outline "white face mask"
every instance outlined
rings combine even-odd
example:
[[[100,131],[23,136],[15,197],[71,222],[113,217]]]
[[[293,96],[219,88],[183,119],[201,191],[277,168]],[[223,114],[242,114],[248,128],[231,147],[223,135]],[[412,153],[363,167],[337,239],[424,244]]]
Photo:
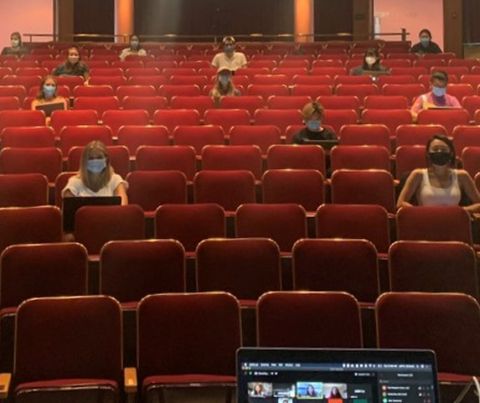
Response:
[[[11,47],[15,48],[18,47],[19,47],[20,41],[17,39],[11,39]]]
[[[365,58],[366,63],[370,66],[374,65],[376,62],[377,61],[375,57],[370,56]]]

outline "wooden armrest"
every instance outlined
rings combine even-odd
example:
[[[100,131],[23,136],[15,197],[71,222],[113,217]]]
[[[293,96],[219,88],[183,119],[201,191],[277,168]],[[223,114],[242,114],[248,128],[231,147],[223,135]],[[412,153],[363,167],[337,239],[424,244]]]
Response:
[[[129,394],[136,393],[138,389],[137,371],[135,367],[129,367],[124,369],[124,385],[125,393]]]
[[[11,380],[11,374],[9,373],[4,373],[0,374],[0,399],[4,400],[8,398]]]

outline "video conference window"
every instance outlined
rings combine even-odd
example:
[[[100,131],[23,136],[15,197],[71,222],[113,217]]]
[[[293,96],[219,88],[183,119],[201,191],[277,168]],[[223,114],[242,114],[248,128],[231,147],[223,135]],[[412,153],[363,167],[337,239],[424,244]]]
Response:
[[[264,383],[257,382],[253,383],[248,383],[248,392],[249,396],[257,398],[272,397],[273,394],[272,389],[272,383]]]
[[[297,382],[297,399],[327,399],[329,403],[342,403],[343,399],[347,399],[347,384],[328,383],[308,382]]]
[[[323,383],[311,382],[313,383],[303,382],[297,382],[297,399],[322,399],[323,395]]]

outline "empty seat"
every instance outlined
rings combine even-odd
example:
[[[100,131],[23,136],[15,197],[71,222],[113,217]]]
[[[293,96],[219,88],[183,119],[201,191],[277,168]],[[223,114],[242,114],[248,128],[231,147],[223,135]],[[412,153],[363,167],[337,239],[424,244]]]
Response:
[[[468,244],[472,244],[472,236],[470,222],[470,218],[468,212],[461,207],[457,206],[428,207],[409,207],[401,208],[397,214],[397,235],[398,240],[417,240],[440,241],[460,241]]]
[[[462,125],[468,125],[470,119],[469,115],[467,111],[463,109],[441,110],[435,110],[432,109],[428,110],[421,110],[418,115],[417,124],[439,124],[445,127],[447,131],[448,135],[452,135],[455,126]]]
[[[61,150],[54,148],[4,148],[0,153],[0,173],[7,174],[24,174],[37,173],[45,175],[50,183],[53,183],[58,174],[62,171],[62,159]]]
[[[389,257],[390,287],[392,291],[411,292],[454,292],[466,294],[478,299],[478,285],[476,269],[476,256],[472,247],[460,242],[397,241],[389,249]]]
[[[293,249],[293,274],[295,289],[301,291],[346,291],[362,302],[374,303],[380,293],[377,257],[377,250],[371,242],[363,239],[305,239],[297,242]]]
[[[410,111],[405,109],[384,110],[378,109],[371,110],[365,109],[362,114],[362,122],[369,124],[382,124],[388,127],[391,133],[395,133],[398,126],[412,123],[412,115]]]
[[[389,84],[415,84],[417,79],[413,76],[409,75],[383,75],[378,77],[378,79],[377,83],[380,89],[382,89],[384,85]]]
[[[314,169],[320,171],[324,176],[326,175],[325,160],[325,152],[322,147],[315,145],[305,145],[300,146],[292,145],[275,145],[270,147],[267,155],[268,169]]]
[[[173,141],[175,145],[187,145],[195,148],[197,155],[201,155],[203,147],[210,145],[224,145],[224,132],[221,126],[206,125],[204,126],[177,126],[173,132]]]
[[[52,112],[51,119],[51,125],[55,131],[56,135],[59,137],[62,129],[66,126],[83,125],[96,125],[99,119],[98,113],[94,110],[67,110],[65,111],[59,110]]]
[[[362,125],[346,125],[342,127],[340,134],[340,142],[341,146],[359,146],[363,145],[374,146],[380,146],[386,148],[389,153],[391,146],[390,132],[389,128],[382,124],[364,124]],[[385,170],[389,168],[381,168]]]
[[[338,86],[342,84],[355,85],[362,84],[371,84],[373,83],[372,78],[371,76],[365,75],[341,75],[335,77],[334,82],[335,86]],[[357,63],[356,65],[358,66],[358,61],[353,63]],[[348,65],[347,68],[348,70]]]
[[[330,154],[331,162],[331,172],[342,169],[362,170],[375,169],[389,171],[390,167],[390,159],[388,151],[385,147],[374,145],[345,146],[337,146],[332,149]]]
[[[295,109],[302,110],[307,103],[311,102],[311,98],[308,96],[271,96],[267,101],[267,108],[280,110],[282,109],[291,110]]]
[[[431,124],[427,125],[417,125],[410,124],[406,125],[401,125],[397,127],[396,134],[396,139],[397,147],[408,145],[417,145],[426,146],[427,142],[433,135],[438,134],[447,136],[447,133],[445,129],[442,125],[435,125]]]
[[[264,108],[265,104],[265,99],[258,95],[254,96],[248,96],[237,97],[222,97],[220,100],[220,108],[225,109],[242,109],[247,110],[252,117],[256,110]]]
[[[476,90],[469,84],[464,84],[466,83],[462,84],[448,84],[447,89],[447,93],[452,96],[456,98],[461,104],[462,102],[464,97],[468,96],[472,96],[476,95]]]
[[[328,125],[332,127],[335,133],[340,133],[341,128],[345,125],[354,124],[358,124],[358,115],[355,110],[347,109],[348,110],[340,109],[342,110],[326,109],[325,114],[322,124]]]
[[[229,134],[230,142],[229,140],[230,145],[256,145],[261,149],[262,155],[266,155],[270,146],[276,144],[281,144],[281,131],[277,126],[271,125],[257,125],[253,126],[249,125],[236,125],[231,128]]]
[[[256,301],[263,293],[281,289],[280,262],[280,251],[275,242],[270,239],[259,238],[257,239],[210,239],[202,241],[197,247],[196,254],[197,292],[222,291],[231,293],[240,300]]]
[[[103,245],[112,240],[133,240],[144,239],[145,234],[144,225],[144,215],[142,210],[139,206],[133,205],[125,205],[123,206],[85,206],[79,209],[75,215],[75,228],[74,232],[75,240],[82,244],[87,248],[89,255],[98,255]]]
[[[452,135],[455,147],[455,151],[460,157],[462,154],[464,149],[468,147],[480,147],[480,127],[476,126],[456,126],[453,131]]]
[[[214,107],[214,103],[212,98],[208,96],[173,96],[170,103],[170,109],[188,109],[197,110],[202,118],[203,118],[206,110],[212,109]]]
[[[48,180],[44,175],[32,173],[34,174],[12,174],[6,175],[0,174],[0,207],[26,207],[46,205],[48,204]]]
[[[476,96],[467,96],[463,98],[462,104],[463,108],[469,113],[471,122],[472,121],[474,121],[476,112],[480,109],[480,97]],[[480,74],[479,76],[476,77],[480,77]]]
[[[20,102],[18,98],[14,96],[9,96],[7,97],[0,97],[0,111],[11,110],[16,110],[20,109]]]
[[[409,75],[415,77],[417,80],[419,76],[428,74],[428,70],[426,68],[422,67],[393,67],[389,72],[393,75]],[[414,56],[410,54],[413,58]]]
[[[235,216],[235,221],[236,237],[243,238],[271,238],[276,242],[283,253],[290,253],[295,242],[300,239],[307,237],[307,232],[306,213],[303,207],[297,204],[244,204],[237,209]]]
[[[101,251],[100,258],[100,275],[101,293],[115,298],[126,307],[130,307],[132,303],[138,303],[144,296],[157,293],[185,292],[185,253],[181,244],[173,240],[141,240],[139,241],[112,241],[105,244]]]
[[[25,87],[27,93],[31,87],[38,86],[41,84],[42,79],[39,75],[27,76],[7,75],[0,79],[0,86],[4,86],[19,85]]]
[[[77,97],[74,102],[74,109],[79,110],[85,109],[94,110],[98,113],[99,116],[102,116],[105,111],[109,110],[120,109],[120,103],[117,97]]]
[[[21,244],[62,242],[62,215],[59,208],[51,206],[38,206],[36,207],[6,208],[0,208],[0,254],[6,248],[11,245]]]
[[[109,85],[78,85],[73,90],[73,98],[82,97],[94,97],[98,96],[103,97],[111,97],[115,95],[114,89]]]
[[[151,97],[156,96],[156,90],[154,86],[148,85],[127,85],[125,86],[119,86],[116,90],[116,95],[121,102],[126,96],[136,96]]]
[[[252,84],[255,85],[259,85],[263,86],[264,85],[283,85],[288,86],[290,80],[286,75],[280,74],[257,74],[250,78]]]
[[[27,94],[26,88],[21,85],[0,85],[0,97],[17,97],[20,103],[22,103]]]
[[[113,145],[113,136],[112,131],[109,126],[89,125],[83,125],[81,126],[65,126],[60,133],[61,141],[61,147],[63,155],[67,156],[71,148],[77,146],[85,146],[92,141],[96,140],[100,141],[107,146]]]
[[[189,109],[180,109],[176,110],[159,110],[154,113],[153,120],[153,125],[161,125],[166,127],[171,133],[178,126],[196,125],[200,125],[200,115],[198,111]]]
[[[222,126],[226,133],[230,130],[232,126],[241,125],[250,125],[250,115],[248,111],[243,109],[210,109],[205,112],[204,121],[205,124],[216,125]]]
[[[45,115],[43,111],[35,110],[4,110],[0,112],[0,134],[4,128],[10,127],[27,126],[45,126]]]
[[[194,84],[188,85],[170,85],[166,84],[159,87],[158,94],[165,97],[170,100],[173,96],[197,96],[201,95],[201,91],[199,86]]]
[[[260,298],[257,307],[258,316],[257,323],[257,345],[263,347],[292,348],[296,347],[311,348],[362,348],[362,336],[360,312],[360,307],[356,299],[347,293],[333,292],[272,292],[264,295]],[[322,317],[321,323],[309,319]],[[285,322],[290,325],[285,327]]]
[[[148,296],[140,302],[138,310],[138,370],[144,395],[149,401],[162,395],[161,387],[171,384],[187,386],[191,384],[231,387],[235,386],[235,357],[237,349],[241,346],[240,306],[236,298],[230,294],[220,293],[173,294],[160,294]],[[189,359],[185,361],[182,352],[189,351]],[[165,332],[166,327],[169,331]]]
[[[55,147],[55,135],[54,131],[51,127],[43,126],[27,126],[25,127],[19,126],[17,127],[12,127],[6,128],[2,131],[1,136],[2,147],[7,148],[7,147],[20,148],[42,148]]]
[[[255,203],[255,178],[252,172],[245,170],[223,171],[215,171],[203,170],[196,174],[194,180],[194,195],[195,203],[216,203],[222,206],[228,212],[233,212],[241,205],[247,203]]]
[[[289,96],[288,86],[281,84],[252,84],[248,86],[247,95],[252,96],[259,96],[264,97],[265,101],[271,96],[277,95],[278,96]]]
[[[317,102],[318,102],[326,109],[333,109],[354,110],[358,113],[360,111],[361,103],[360,99],[355,95],[336,95],[334,96],[321,96],[317,98]]]
[[[374,84],[341,84],[336,87],[336,94],[340,96],[351,95],[357,96],[363,105],[364,98],[371,95],[379,95],[379,91],[378,87]]]
[[[113,76],[123,76],[123,71],[121,68],[117,67],[117,68],[113,67],[111,68],[94,68],[90,70],[90,75],[91,77],[102,76],[112,77]]]
[[[463,152],[461,156],[463,167],[474,179],[480,171],[480,147],[467,147]]]
[[[149,119],[153,119],[154,114],[157,110],[162,109],[167,109],[168,103],[166,97],[154,96],[126,96],[122,101],[121,105],[124,110],[143,110],[147,111]]]
[[[290,109],[286,110],[280,109],[260,109],[255,112],[254,119],[256,125],[274,125],[278,127],[283,134],[286,128],[291,125],[301,125],[303,122],[303,116],[300,110],[296,109]]]
[[[128,80],[127,84],[132,85],[152,85],[157,91],[159,87],[163,85],[167,84],[168,80],[165,76],[157,75],[135,75],[129,77]]]
[[[382,95],[387,96],[402,96],[406,97],[410,105],[411,105],[416,98],[421,95],[427,92],[425,87],[421,84],[385,84],[382,89]]]
[[[421,349],[435,350],[439,373],[474,375],[480,373],[480,339],[478,335],[480,331],[480,309],[477,301],[470,296],[459,294],[397,293],[388,293],[380,297],[376,304],[376,312],[378,343],[380,348]]]
[[[93,77],[89,77],[89,85],[108,85],[112,87],[115,91],[119,86],[126,85],[127,81],[125,77],[121,76],[97,76]]]
[[[328,84],[300,84],[300,83],[292,86],[291,90],[292,96],[308,96],[314,99],[320,96],[333,96],[333,89],[332,85]],[[314,77],[316,76],[309,76]],[[306,76],[304,77],[310,77]]]
[[[269,170],[264,174],[262,179],[263,199],[263,203],[269,204],[290,203],[300,204],[307,212],[315,212],[319,206],[324,203],[325,196],[324,181],[323,175],[318,170],[282,169],[275,169]]]
[[[401,146],[397,148],[395,161],[396,167],[395,171],[397,179],[401,180],[403,176],[409,173],[415,169],[422,169],[427,168],[426,151],[426,146]]]
[[[365,109],[408,109],[409,105],[408,99],[404,96],[398,95],[400,96],[394,96],[375,95],[371,96],[367,96],[364,101],[364,105]]]
[[[225,217],[225,213],[222,207],[216,204],[205,204],[184,205],[178,204],[162,205],[156,210],[155,217],[155,237],[158,239],[174,239],[180,242],[187,252],[194,253],[199,243],[203,240],[211,238],[223,238],[226,236]]]
[[[142,146],[137,149],[136,157],[137,169],[145,171],[153,171],[176,170],[180,171],[184,173],[188,181],[192,181],[196,171],[196,156],[195,149],[190,146]]]
[[[117,138],[118,131],[121,126],[127,125],[148,125],[149,121],[149,116],[146,110],[106,110],[102,116],[102,120],[103,124],[109,126],[112,130],[112,135]]]
[[[338,170],[333,173],[331,181],[332,191],[332,202],[336,204],[373,204],[382,206],[390,213],[395,213],[395,202],[394,185],[392,176],[389,172],[381,170],[355,171],[356,170]]]

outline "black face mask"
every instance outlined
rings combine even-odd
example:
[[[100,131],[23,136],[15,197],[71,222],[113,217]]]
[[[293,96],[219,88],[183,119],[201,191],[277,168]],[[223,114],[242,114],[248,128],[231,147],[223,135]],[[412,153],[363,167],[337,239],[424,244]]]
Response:
[[[429,152],[429,156],[432,163],[439,166],[444,166],[448,164],[450,162],[451,158],[451,153],[449,152],[445,152],[441,151],[443,152]]]

